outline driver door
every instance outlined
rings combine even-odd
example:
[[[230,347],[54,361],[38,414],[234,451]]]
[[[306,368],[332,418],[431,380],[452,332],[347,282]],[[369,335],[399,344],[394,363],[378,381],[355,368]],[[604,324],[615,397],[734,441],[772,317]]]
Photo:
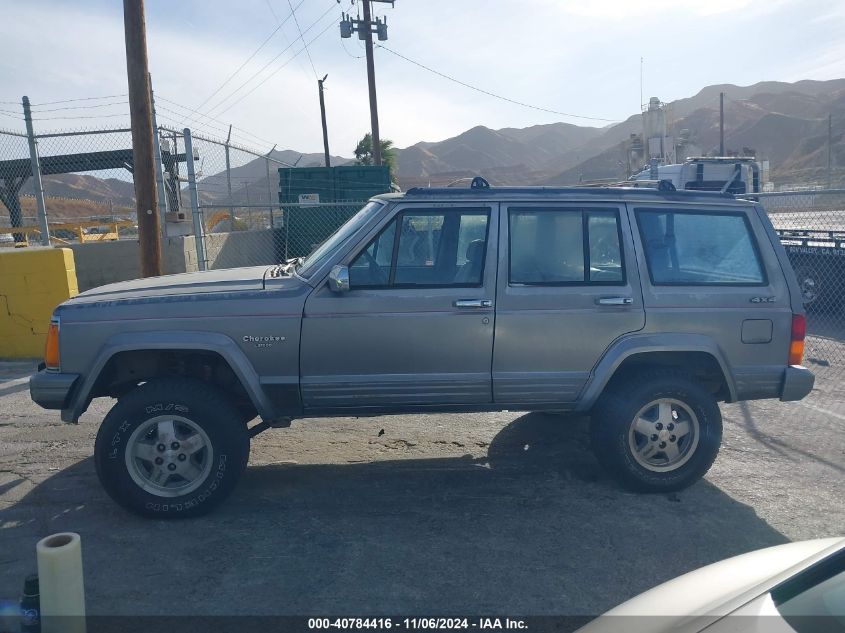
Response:
[[[342,293],[332,292],[324,280],[306,300],[302,325],[300,380],[303,404],[309,413],[361,410],[378,411],[423,410],[427,407],[469,407],[492,404],[491,361],[492,363],[498,205],[477,204],[423,205],[401,205],[338,264],[350,267],[350,290]]]

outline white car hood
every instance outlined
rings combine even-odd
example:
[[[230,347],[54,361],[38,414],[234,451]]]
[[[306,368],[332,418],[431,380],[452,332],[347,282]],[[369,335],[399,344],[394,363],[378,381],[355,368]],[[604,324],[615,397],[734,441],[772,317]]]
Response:
[[[829,538],[792,543],[766,548],[724,560],[693,571],[657,586],[621,604],[579,629],[579,633],[597,633],[622,630],[632,632],[642,631],[652,633],[663,631],[699,631],[749,601],[766,592],[781,580],[780,576],[791,568],[802,565],[822,553],[845,545],[845,538]]]

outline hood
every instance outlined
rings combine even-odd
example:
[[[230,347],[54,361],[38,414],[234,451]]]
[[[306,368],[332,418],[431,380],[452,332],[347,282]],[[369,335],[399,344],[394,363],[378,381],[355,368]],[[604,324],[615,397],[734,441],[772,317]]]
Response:
[[[724,560],[693,571],[657,586],[619,605],[585,626],[577,633],[602,633],[619,630],[619,623],[624,621],[626,631],[636,633],[648,631],[649,633],[689,631],[699,631],[749,601],[767,592],[783,579],[784,572],[796,573],[818,559],[822,553],[829,554],[845,545],[845,538],[828,538],[792,543],[766,548]]]
[[[141,298],[152,298],[179,295],[262,290],[264,286],[264,276],[268,266],[260,266],[178,274],[120,282],[98,287],[81,293],[67,303],[82,303]]]

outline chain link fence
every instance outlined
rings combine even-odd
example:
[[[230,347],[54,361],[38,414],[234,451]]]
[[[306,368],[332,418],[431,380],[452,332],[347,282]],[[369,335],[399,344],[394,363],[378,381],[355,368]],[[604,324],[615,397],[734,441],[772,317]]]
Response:
[[[291,165],[250,147],[177,127],[160,126],[157,141],[161,159],[157,169],[162,237],[191,240],[196,253],[187,268],[210,269],[278,263],[287,259],[306,255],[364,205],[362,201],[351,200],[340,203],[281,204],[279,196],[279,168]],[[40,164],[44,205],[53,246],[96,241],[137,240],[131,133],[127,126],[110,129],[59,130],[39,133],[33,137]],[[26,132],[0,129],[0,246],[22,246],[42,243],[31,149]],[[186,151],[186,135],[190,136],[191,152]]]
[[[805,358],[810,365],[845,369],[845,190],[809,190],[756,194],[752,197],[763,205],[781,239],[797,276],[807,314],[808,334]]]
[[[122,238],[138,239],[135,216],[131,134],[127,128],[97,130],[58,130],[37,135],[32,139],[40,167],[42,197],[50,232],[50,242],[59,245],[75,242]],[[6,213],[0,212],[0,245],[21,245],[43,243],[39,213],[39,194],[33,172],[32,148],[26,134],[9,130],[0,130],[0,201]]]
[[[162,151],[168,151],[172,144],[175,155],[185,157],[177,200],[183,214],[184,230],[201,236],[197,241],[199,268],[215,269],[280,263],[288,259],[307,255],[361,208],[365,201],[346,201],[339,203],[281,203],[279,197],[279,169],[290,165],[245,147],[186,130],[162,129]],[[179,226],[168,227],[179,234]],[[169,174],[165,171],[165,181],[169,180]]]
[[[12,227],[23,227],[36,224],[34,204],[24,205],[21,197],[27,193],[26,185],[31,173],[30,154],[26,135],[18,132],[0,129],[0,156],[7,165],[0,175],[0,202],[5,209],[5,213],[0,214],[0,246],[12,246],[25,240],[25,233],[13,233],[8,230]]]

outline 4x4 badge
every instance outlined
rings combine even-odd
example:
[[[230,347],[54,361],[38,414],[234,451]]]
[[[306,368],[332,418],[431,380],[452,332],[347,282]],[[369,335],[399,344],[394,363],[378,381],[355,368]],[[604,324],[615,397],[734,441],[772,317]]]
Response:
[[[770,296],[768,297],[752,297],[750,300],[751,303],[774,303],[777,298]]]

